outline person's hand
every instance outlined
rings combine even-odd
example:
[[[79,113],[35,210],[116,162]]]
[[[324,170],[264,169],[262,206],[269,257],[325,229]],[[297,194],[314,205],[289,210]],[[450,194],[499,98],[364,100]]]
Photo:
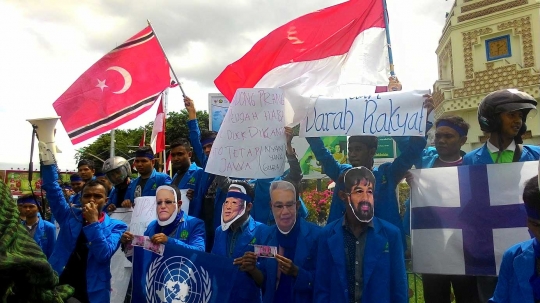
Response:
[[[298,275],[298,267],[289,259],[282,256],[278,254],[277,253],[275,257],[278,263],[278,267],[280,271],[284,274],[295,277]]]
[[[164,244],[168,241],[168,237],[164,234],[163,233],[160,233],[156,234],[150,239],[152,243],[157,244]]]
[[[108,213],[109,212],[113,212],[112,211],[116,210],[116,206],[114,204],[110,204],[107,208]]]
[[[427,109],[427,115],[428,117],[433,110],[434,108],[434,101],[431,94],[426,94],[422,96],[425,98],[426,98],[423,105],[425,106],[423,107]]]
[[[244,256],[234,259],[233,264],[234,265],[239,265],[239,270],[245,272],[249,273],[254,271],[256,269],[257,255],[253,252],[245,252]]]
[[[194,190],[192,189],[188,189],[186,193],[186,196],[190,201],[193,200],[194,194]]]
[[[414,178],[411,172],[409,171],[407,171],[405,175],[405,179],[407,184],[408,184],[410,188],[412,184],[412,183],[414,179]]]
[[[128,199],[127,199],[123,201],[121,205],[124,208],[129,208],[133,207],[133,206],[132,202]]]
[[[189,120],[193,120],[197,118],[196,115],[196,111],[193,100],[186,96],[184,96],[184,103],[185,107],[188,112]]]
[[[90,223],[98,222],[99,212],[96,204],[92,202],[89,203],[87,203],[83,206],[82,213],[85,220]]]
[[[287,148],[286,154],[292,155],[294,154],[294,150],[292,146],[293,133],[293,129],[289,127],[284,127],[285,131]]]
[[[120,240],[121,243],[124,244],[130,243],[133,239],[133,234],[127,231],[123,233]]]

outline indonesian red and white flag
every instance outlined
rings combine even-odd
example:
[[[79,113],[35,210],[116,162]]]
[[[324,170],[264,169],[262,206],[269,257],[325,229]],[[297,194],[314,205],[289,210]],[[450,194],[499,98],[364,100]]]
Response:
[[[139,145],[139,147],[144,147],[146,144],[146,129],[144,129],[143,132]]]
[[[166,160],[165,164],[165,168],[164,172],[168,172],[173,168],[171,167],[172,161],[172,157],[170,151],[169,153]]]
[[[153,124],[153,128],[151,138],[151,147],[154,153],[157,154],[165,150],[165,113],[163,105],[163,98],[161,98],[157,111],[156,117]]]
[[[384,17],[383,0],[352,0],[299,17],[276,29],[260,40],[242,58],[226,67],[224,71],[215,79],[215,85],[228,100],[232,100],[237,88],[282,88],[294,114],[294,123],[302,119],[306,110],[305,97],[332,96],[355,93],[362,94],[367,90],[373,93],[376,85],[383,86],[388,85],[389,66]],[[355,90],[357,86],[363,90],[362,92]],[[290,115],[286,122],[291,123]]]
[[[73,144],[79,143],[85,140],[113,129],[131,120],[150,109],[159,95],[171,82],[168,63],[151,28],[147,27],[111,51],[94,64],[87,70],[53,103],[53,107],[59,116]]]

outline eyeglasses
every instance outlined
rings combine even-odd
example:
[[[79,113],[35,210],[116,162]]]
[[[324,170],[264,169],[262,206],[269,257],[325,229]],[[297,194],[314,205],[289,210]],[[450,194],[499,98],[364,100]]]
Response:
[[[296,204],[297,203],[292,203],[288,204],[279,204],[273,205],[273,207],[279,210],[287,209],[289,210],[293,208]]]
[[[164,202],[166,205],[170,205],[174,203],[174,201],[166,200],[164,201],[157,201],[156,205],[157,204],[159,206],[161,206]]]

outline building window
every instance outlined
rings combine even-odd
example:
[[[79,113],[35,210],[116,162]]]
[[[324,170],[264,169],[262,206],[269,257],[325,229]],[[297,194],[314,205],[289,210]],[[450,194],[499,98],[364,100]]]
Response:
[[[487,61],[491,61],[503,58],[511,57],[512,54],[511,51],[510,35],[507,35],[485,40],[486,49],[486,53]]]

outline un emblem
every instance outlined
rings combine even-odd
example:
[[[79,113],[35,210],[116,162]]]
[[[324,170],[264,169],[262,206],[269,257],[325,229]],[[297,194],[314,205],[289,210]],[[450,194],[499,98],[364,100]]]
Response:
[[[212,293],[211,286],[211,281],[208,273],[203,267],[198,267],[187,258],[180,256],[174,256],[163,261],[164,257],[158,258],[151,263],[146,274],[146,296],[147,302],[156,303],[196,303],[200,302],[209,303]]]

